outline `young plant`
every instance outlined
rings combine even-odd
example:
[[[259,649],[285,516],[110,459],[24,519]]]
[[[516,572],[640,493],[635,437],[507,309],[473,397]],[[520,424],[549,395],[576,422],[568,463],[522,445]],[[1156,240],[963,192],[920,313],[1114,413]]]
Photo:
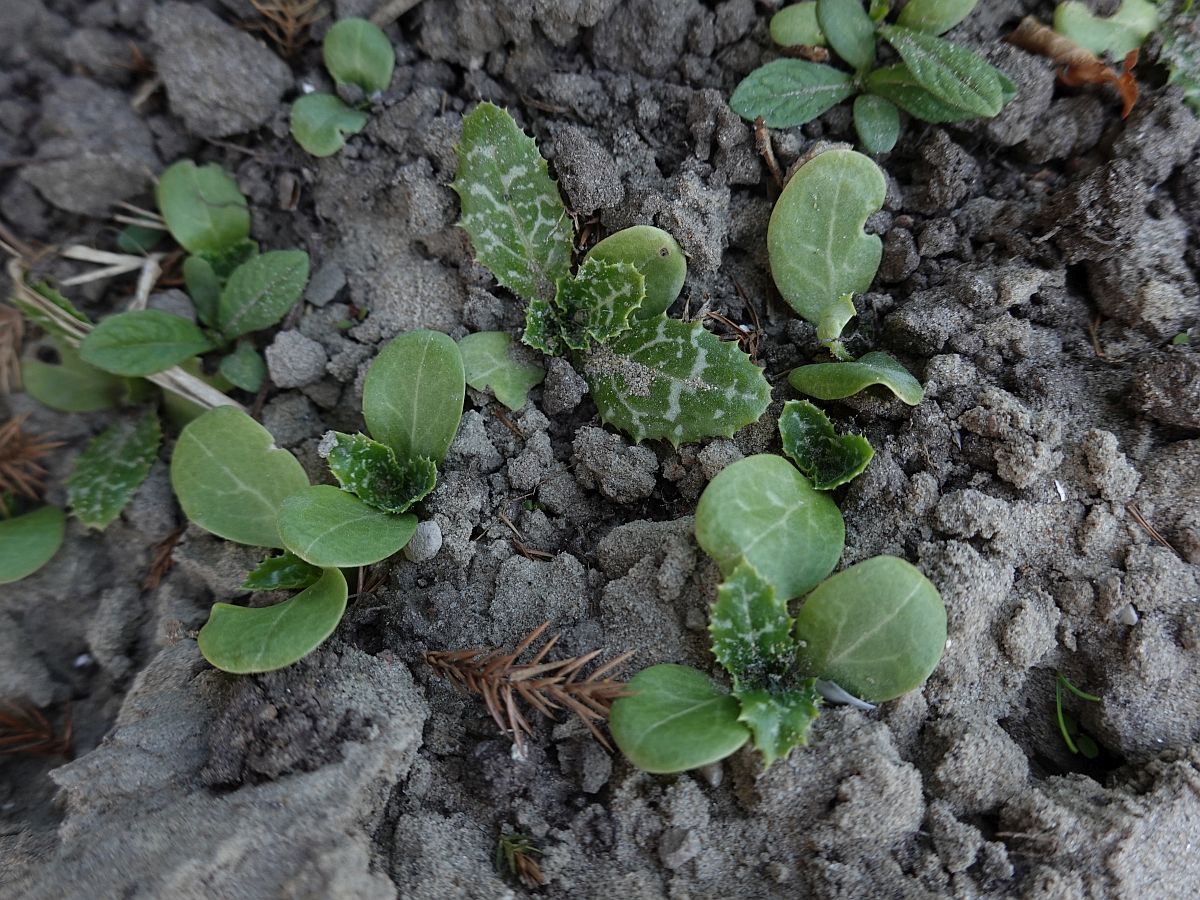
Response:
[[[1148,0],[1122,0],[1120,7],[1110,17],[1097,16],[1083,3],[1076,0],[1069,0],[1058,5],[1054,12],[1053,26],[1056,31],[1069,38],[1077,45],[1097,54],[1110,54],[1113,58],[1122,59],[1129,51],[1139,48],[1158,25],[1159,8]]]
[[[457,147],[459,169],[453,185],[463,206],[460,223],[470,236],[478,259],[502,285],[528,304],[523,343],[549,355],[573,355],[588,384],[602,418],[638,441],[662,439],[677,445],[713,435],[729,436],[763,414],[771,391],[761,371],[735,346],[721,341],[697,323],[670,319],[664,314],[681,290],[687,270],[681,249],[668,233],[646,225],[623,230],[598,243],[576,269],[572,271],[573,231],[570,217],[534,141],[523,133],[508,113],[489,103],[482,103],[464,119],[463,136]]]
[[[609,723],[615,742],[635,765],[653,773],[677,772],[716,762],[751,740],[768,765],[807,740],[823,697],[866,705],[893,699],[919,687],[935,669],[946,643],[946,612],[938,591],[913,565],[892,556],[874,557],[828,577],[840,557],[845,533],[841,515],[827,495],[816,491],[806,478],[779,457],[758,454],[732,464],[715,477],[701,497],[696,514],[696,541],[717,563],[724,577],[711,613],[712,654],[732,679],[732,693],[727,693],[702,673],[684,666],[662,665],[643,670],[626,685],[631,695],[615,702]],[[795,618],[789,614],[789,600],[804,596]]]
[[[850,68],[849,72],[821,62],[789,58],[774,60],[755,70],[738,85],[729,103],[740,116],[752,121],[761,117],[768,127],[786,128],[805,124],[851,96],[858,95],[853,108],[855,129],[864,147],[871,153],[890,152],[899,136],[899,109],[925,122],[942,123],[994,117],[1016,95],[1016,87],[1004,73],[973,52],[938,36],[958,24],[973,10],[979,0],[909,0],[894,25],[884,23],[891,3],[871,0],[869,12],[860,0],[819,0],[791,5],[778,13],[771,23],[772,38],[787,47],[822,47],[826,45]],[[900,63],[879,67],[876,62],[878,39],[888,43],[900,57]]]
[[[1081,754],[1088,759],[1095,759],[1099,754],[1099,748],[1091,737],[1080,730],[1078,724],[1063,711],[1062,694],[1064,687],[1077,697],[1088,702],[1100,702],[1101,698],[1081,690],[1060,673],[1056,673],[1055,694],[1056,718],[1060,732],[1069,750],[1074,754]]]
[[[269,432],[233,406],[214,409],[194,420],[182,431],[171,462],[171,481],[184,513],[193,523],[220,537],[240,543],[284,550],[284,554],[266,559],[246,579],[245,590],[301,590],[299,594],[277,605],[252,608],[217,602],[198,639],[202,654],[217,668],[234,673],[262,672],[287,666],[313,650],[333,632],[344,613],[348,590],[341,568],[370,565],[398,553],[414,535],[418,518],[408,510],[434,488],[437,469],[458,430],[466,384],[458,348],[446,334],[416,330],[393,339],[372,363],[364,385],[363,412],[371,436],[329,432],[319,447],[340,487],[313,485],[290,452],[274,447]]]
[[[464,336],[458,343],[463,362],[467,384],[479,391],[490,390],[499,402],[514,412],[520,410],[525,404],[529,390],[545,378],[543,366],[514,357],[511,335],[501,332],[479,332]]]
[[[334,95],[317,92],[304,95],[293,103],[290,122],[292,135],[304,150],[316,157],[326,157],[335,154],[344,146],[346,139],[362,130],[369,120],[366,108],[389,86],[395,65],[395,52],[389,40],[379,27],[362,18],[348,18],[338,22],[330,28],[323,42],[323,60],[340,91],[362,98],[353,106]]]

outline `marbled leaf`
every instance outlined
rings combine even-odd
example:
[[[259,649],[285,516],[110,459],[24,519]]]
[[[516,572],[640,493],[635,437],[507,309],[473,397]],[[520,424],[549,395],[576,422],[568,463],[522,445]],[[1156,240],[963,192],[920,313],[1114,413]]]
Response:
[[[798,469],[811,480],[816,490],[830,490],[848,482],[864,471],[874,455],[873,449],[863,436],[852,434],[838,434],[824,412],[808,401],[787,401],[778,423],[784,451],[795,463]]]
[[[765,766],[769,767],[774,761],[787,755],[794,747],[807,745],[809,730],[819,714],[820,698],[813,686],[816,679],[808,679],[800,689],[735,689],[734,693],[740,704],[739,721],[751,730],[753,745],[763,756]]]
[[[119,515],[148,474],[157,454],[161,440],[161,428],[157,414],[151,410],[137,420],[121,422],[108,428],[93,440],[79,457],[71,474],[66,480],[68,500],[75,517],[89,528],[103,530]]]
[[[436,484],[437,472],[436,464],[431,459],[418,457],[400,462],[391,448],[360,433],[353,435],[330,431],[319,444],[318,452],[325,457],[332,473],[344,490],[353,493],[369,506],[392,513],[404,513],[415,503],[426,497]]]
[[[629,329],[631,317],[645,298],[645,278],[635,267],[628,263],[611,263],[589,255],[574,276],[565,276],[559,279],[554,303],[559,315],[563,343],[575,350],[586,350],[596,343],[609,344]]]
[[[716,601],[711,609],[709,630],[712,638],[712,652],[717,661],[733,676],[735,685],[747,687],[762,686],[767,678],[784,675],[795,659],[795,647],[791,632],[792,620],[788,613],[786,601],[779,598],[771,584],[761,577],[750,563],[743,561],[736,567],[719,587]]]

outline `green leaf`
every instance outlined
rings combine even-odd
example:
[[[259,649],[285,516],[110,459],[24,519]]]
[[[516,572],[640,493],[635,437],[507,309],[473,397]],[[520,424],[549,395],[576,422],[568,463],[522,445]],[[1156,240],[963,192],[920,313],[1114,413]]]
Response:
[[[696,508],[696,541],[716,562],[723,575],[728,576],[745,560],[774,588],[778,597],[785,601],[803,594],[821,582],[835,567],[842,552],[845,532],[842,516],[828,495],[815,490],[807,479],[782,457],[761,453],[741,460],[723,469],[706,487]]]
[[[850,567],[825,580],[805,599],[796,618],[795,633],[799,648],[798,671],[834,682],[857,697],[872,702],[888,701],[921,686],[940,661],[946,641],[946,610],[937,589],[911,564],[892,556],[878,556]]]
[[[237,268],[253,259],[259,255],[259,247],[256,241],[247,238],[226,246],[216,251],[202,251],[198,255],[210,264],[214,273],[222,285]]]
[[[78,459],[66,485],[69,504],[76,518],[88,528],[103,530],[119,515],[147,476],[156,457],[162,436],[158,415],[151,410],[135,422],[125,421],[108,428],[92,441]]]
[[[413,514],[395,515],[370,507],[353,495],[330,485],[317,485],[303,489],[284,500],[279,511],[279,531],[286,549],[305,561],[317,566],[346,568],[372,564],[392,556],[406,545],[416,530],[417,520]]]
[[[182,272],[186,288],[201,323],[211,327],[216,327],[221,283],[211,263],[205,257],[190,255],[183,261]]]
[[[899,54],[918,84],[944,104],[972,113],[976,117],[990,118],[998,114],[1004,106],[1004,87],[998,75],[998,70],[973,51],[936,36],[902,26],[880,26],[879,32]]]
[[[114,374],[126,376],[147,376],[161,371],[213,348],[211,342],[194,323],[177,315],[154,309],[145,309],[117,314],[104,320],[85,337],[80,346],[80,355],[84,362]]]
[[[323,570],[304,561],[290,552],[284,552],[283,554],[265,559],[249,574],[242,585],[242,589],[254,591],[300,590],[311,586],[321,577]]]
[[[936,35],[943,34],[960,23],[974,10],[980,0],[910,0],[901,12],[897,20],[899,25],[916,30]]]
[[[866,69],[875,59],[875,23],[869,18],[861,0],[817,0],[817,17],[819,25],[829,44],[838,56],[857,70]]]
[[[219,365],[219,371],[231,384],[248,392],[254,393],[260,389],[267,374],[267,365],[262,357],[250,341],[240,341],[234,352],[222,358]]]
[[[784,451],[795,463],[799,470],[810,479],[817,490],[830,490],[848,482],[864,471],[875,453],[865,438],[860,435],[839,435],[823,411],[807,401],[787,401],[778,423]]]
[[[769,678],[782,676],[790,669],[795,657],[795,645],[791,634],[792,620],[788,613],[786,600],[778,597],[772,585],[761,576],[749,562],[741,561],[718,588],[717,599],[711,610],[709,631],[712,637],[712,652],[717,661],[733,676],[735,688],[763,686]]]
[[[463,363],[466,382],[473,388],[480,391],[491,390],[498,401],[511,410],[518,411],[524,406],[530,389],[540,383],[545,378],[545,371],[540,365],[515,359],[510,352],[513,337],[503,332],[480,332],[467,335],[458,342]]]
[[[61,509],[51,506],[45,506],[31,512],[5,520],[0,520],[0,584],[12,583],[24,578],[40,569],[54,556],[62,543],[65,531],[65,515]]]
[[[929,123],[949,123],[969,120],[978,117],[972,110],[948,104],[940,100],[919,84],[903,63],[874,70],[866,76],[865,87],[869,93],[885,98],[916,118]]]
[[[854,126],[860,141],[869,153],[878,154],[890,152],[894,147],[898,138],[900,129],[899,111],[893,103],[879,96],[864,93],[856,98],[853,107]]]
[[[181,160],[168,167],[161,175],[156,190],[156,199],[168,229],[177,242],[191,253],[218,252],[247,238],[250,230],[250,219],[246,201],[235,181],[217,163],[199,167],[190,160]]]
[[[802,317],[815,324],[844,304],[845,295],[867,291],[883,257],[881,238],[863,232],[866,219],[882,207],[887,186],[881,169],[866,156],[848,149],[831,149],[819,154],[801,166],[791,177],[776,203],[768,227],[767,244],[773,278],[783,297]]]
[[[1176,85],[1183,93],[1183,99],[1196,113],[1200,115],[1200,30],[1196,25],[1197,9],[1191,0],[1180,0],[1164,7],[1163,22],[1160,31],[1162,38],[1162,47],[1159,54],[1159,62],[1167,66],[1169,75],[1167,84]]]
[[[439,332],[419,330],[397,336],[381,351],[368,370],[363,389],[363,413],[371,435],[392,448],[399,460],[408,460],[423,457],[440,464],[454,439],[462,413],[465,391],[465,375],[462,357],[454,340]]]
[[[897,360],[885,352],[875,351],[866,354],[856,361],[814,364],[798,367],[789,374],[789,384],[802,393],[823,400],[836,400],[851,396],[873,385],[883,385],[903,402],[911,406],[919,404],[923,397],[923,387]]]
[[[796,59],[778,59],[757,68],[739,83],[729,101],[731,108],[743,118],[752,121],[761,116],[768,127],[785,128],[801,125],[813,120],[855,92],[853,76],[830,66]]]
[[[127,225],[118,233],[117,242],[118,249],[125,253],[139,255],[143,255],[150,252],[161,243],[166,234],[165,229],[136,225]]]
[[[554,303],[559,313],[563,343],[572,349],[585,350],[595,343],[608,344],[629,330],[631,317],[645,297],[645,280],[641,273],[630,263],[610,263],[588,256],[575,276],[565,276],[559,279]]]
[[[813,0],[807,2],[795,3],[785,7],[772,17],[769,26],[771,38],[776,44],[783,47],[802,46],[825,46],[826,40],[820,28],[817,18],[817,3]]]
[[[112,375],[82,361],[77,351],[60,338],[52,334],[49,339],[57,354],[58,362],[45,362],[33,354],[22,359],[21,370],[24,390],[37,401],[50,408],[65,412],[92,412],[111,408],[121,404],[130,389],[129,380]]]
[[[697,670],[682,665],[666,664],[644,669],[627,683],[631,695],[616,699],[610,714],[609,725],[615,743],[634,766],[651,773],[674,773],[702,767],[721,760],[738,750],[749,738],[749,732],[738,721],[740,707],[735,698],[719,690],[709,678]]]
[[[1148,0],[1123,0],[1118,10],[1108,18],[1094,15],[1084,3],[1069,0],[1056,6],[1053,24],[1054,30],[1067,37],[1080,46],[1097,54],[1108,53],[1119,59],[1140,46],[1158,25],[1158,7]]]
[[[301,297],[309,276],[309,258],[306,252],[298,250],[271,251],[253,258],[233,271],[220,295],[218,311],[219,330],[226,339],[231,340],[251,332],[266,329],[278,323]]]
[[[484,101],[464,119],[462,137],[457,146],[458,172],[452,187],[460,197],[462,213],[460,224],[470,236],[478,261],[492,273],[498,283],[527,301],[553,299],[558,279],[569,274],[573,241],[573,227],[556,186],[533,140],[526,135],[507,112]]]
[[[308,479],[302,467],[290,452],[275,447],[270,433],[237,407],[223,406],[208,410],[182,429],[171,460],[171,482],[185,515],[198,526],[225,539],[249,545],[283,548],[276,519],[284,499],[308,486]]]
[[[345,578],[337,568],[327,568],[315,584],[288,600],[271,606],[252,608],[219,603],[213,605],[208,622],[202,627],[197,637],[198,646],[204,658],[217,668],[235,674],[247,674],[271,671],[288,666],[312,652],[334,632],[344,613],[348,594]]]
[[[612,263],[627,263],[635,267],[645,279],[645,298],[632,314],[637,318],[650,319],[666,312],[680,294],[686,278],[686,260],[677,242],[668,232],[652,226],[640,225],[623,229],[598,242],[588,253],[587,260],[595,259]]]
[[[323,43],[323,57],[325,65],[338,84],[355,84],[369,95],[388,89],[395,64],[395,52],[388,38],[380,28],[369,21],[359,18],[348,18],[337,22],[329,29]]]
[[[338,152],[345,144],[347,138],[361,131],[370,119],[366,112],[354,109],[335,96],[323,93],[311,93],[298,98],[292,105],[290,115],[290,128],[292,136],[305,151],[316,157],[328,157]]]
[[[820,699],[813,686],[815,679],[808,679],[804,688],[797,690],[734,689],[740,705],[739,721],[751,730],[754,747],[763,754],[765,767],[770,767],[776,760],[785,756],[795,747],[807,745],[810,728],[819,714]]]
[[[556,356],[564,351],[561,332],[561,323],[558,311],[551,301],[538,298],[529,302],[526,308],[526,323],[521,339],[524,344],[547,355]]]
[[[413,458],[401,464],[391,448],[362,434],[350,435],[331,431],[326,434],[317,451],[325,457],[332,473],[343,489],[354,494],[369,506],[391,513],[403,513],[430,493],[436,484],[437,474],[436,464],[428,458]]]
[[[770,401],[770,389],[760,369],[732,342],[724,342],[705,330],[698,322],[686,323],[660,316],[657,320],[638,321],[612,345],[600,345],[584,357],[583,372],[603,420],[625,432],[636,441],[663,439],[675,446],[712,436],[731,437],[737,430],[759,419]]]

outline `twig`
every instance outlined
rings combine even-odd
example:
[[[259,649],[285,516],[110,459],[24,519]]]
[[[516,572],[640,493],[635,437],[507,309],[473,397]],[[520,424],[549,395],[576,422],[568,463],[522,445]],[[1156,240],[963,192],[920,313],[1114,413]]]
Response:
[[[760,116],[755,119],[754,132],[756,147],[777,187],[782,190],[784,186],[784,176],[773,149],[769,132],[763,118]]]
[[[1126,504],[1126,508],[1134,519],[1145,529],[1152,539],[1165,548],[1170,550],[1182,559],[1185,559],[1182,555],[1145,517],[1134,503],[1131,502]]]
[[[174,565],[173,552],[186,529],[180,527],[167,536],[157,547],[148,572],[142,584],[142,589],[148,591],[157,589],[163,578]]]
[[[22,388],[20,360],[20,353],[24,332],[24,321],[18,310],[8,306],[0,306],[0,395],[5,395]]]

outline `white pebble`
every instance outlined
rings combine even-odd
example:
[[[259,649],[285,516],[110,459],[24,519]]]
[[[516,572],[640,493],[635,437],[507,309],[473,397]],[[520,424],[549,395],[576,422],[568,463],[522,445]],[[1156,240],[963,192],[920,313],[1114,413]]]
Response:
[[[433,558],[439,552],[443,539],[440,527],[435,520],[427,520],[419,523],[413,536],[404,549],[404,554],[407,559],[413,562],[422,562]]]
[[[1118,614],[1118,620],[1123,624],[1129,626],[1133,626],[1137,624],[1139,620],[1139,615],[1134,606],[1130,603],[1124,606]]]

